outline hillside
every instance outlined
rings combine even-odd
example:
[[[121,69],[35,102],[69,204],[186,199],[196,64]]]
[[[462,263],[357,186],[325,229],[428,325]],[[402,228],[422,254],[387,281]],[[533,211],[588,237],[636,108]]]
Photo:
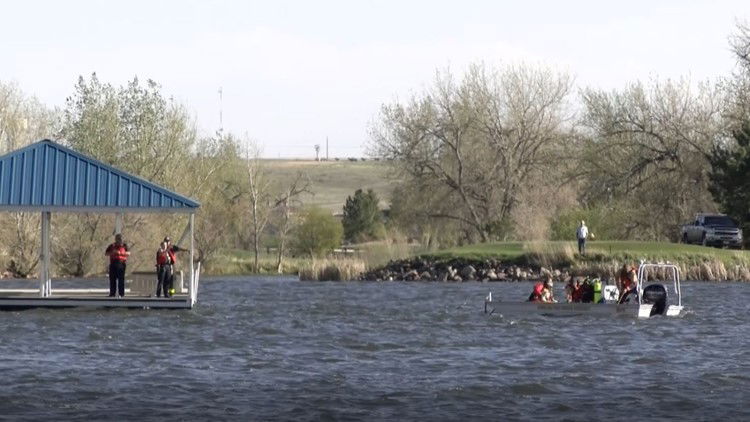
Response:
[[[288,185],[299,171],[307,173],[313,184],[312,188],[314,196],[305,195],[303,202],[307,205],[316,205],[330,210],[335,213],[340,213],[347,197],[353,194],[356,189],[373,189],[378,195],[381,200],[381,208],[387,208],[395,182],[388,177],[389,169],[385,163],[373,161],[350,161],[346,160],[336,161],[292,160],[282,160],[270,159],[264,161],[272,177],[282,185]]]

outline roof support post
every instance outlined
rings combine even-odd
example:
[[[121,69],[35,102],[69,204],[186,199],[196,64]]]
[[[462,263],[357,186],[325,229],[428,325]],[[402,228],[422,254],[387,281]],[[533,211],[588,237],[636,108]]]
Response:
[[[194,254],[194,218],[195,214],[191,213],[189,216],[190,244],[189,256],[190,270],[189,280],[188,287],[188,297],[190,298],[191,304],[195,301],[194,297],[195,285],[195,277]]]
[[[40,286],[39,293],[40,297],[48,297],[51,293],[51,281],[49,275],[49,261],[50,263],[49,254],[49,237],[51,213],[46,211],[41,213],[41,237],[40,266],[39,276],[40,280]]]

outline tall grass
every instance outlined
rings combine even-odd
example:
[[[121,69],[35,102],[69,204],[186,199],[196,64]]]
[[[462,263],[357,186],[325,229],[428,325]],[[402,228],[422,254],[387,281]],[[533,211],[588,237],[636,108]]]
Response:
[[[423,251],[420,245],[410,244],[405,237],[391,234],[387,240],[366,243],[359,245],[361,251],[359,255],[364,261],[367,269],[375,268],[386,265],[389,261],[402,259],[414,256],[419,254]]]
[[[550,268],[569,267],[575,263],[575,256],[577,252],[577,247],[571,242],[552,242],[535,241],[524,243],[523,248],[525,252],[525,260],[527,264],[540,267]]]
[[[331,259],[313,260],[302,265],[299,271],[299,279],[305,281],[341,281],[356,280],[365,270],[365,263],[361,259],[355,258],[335,258]]]

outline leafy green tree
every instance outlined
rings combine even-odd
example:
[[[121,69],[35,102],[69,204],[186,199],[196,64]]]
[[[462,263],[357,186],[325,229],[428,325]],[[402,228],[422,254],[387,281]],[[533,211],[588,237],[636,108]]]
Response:
[[[381,214],[378,206],[379,200],[376,194],[371,188],[365,193],[360,189],[356,189],[354,196],[348,196],[345,204],[343,208],[343,217],[342,221],[344,232],[344,236],[347,241],[354,242],[376,239],[382,232]]]
[[[738,221],[743,229],[745,240],[750,233],[750,121],[745,121],[739,128],[733,132],[733,142],[726,144],[719,144],[714,148],[710,159],[711,167],[710,176],[711,184],[709,188],[715,200],[721,205],[723,212]]]
[[[340,245],[343,235],[343,229],[341,223],[333,216],[329,212],[317,207],[307,208],[303,215],[301,224],[295,230],[293,249],[298,253],[310,256],[311,258],[324,256],[328,252]]]
[[[88,78],[80,77],[73,93],[66,101],[59,135],[61,142],[78,151],[179,192],[187,192],[191,196],[201,196],[193,187],[201,185],[202,174],[196,171],[195,149],[197,138],[194,122],[185,107],[162,95],[160,85],[148,79],[144,86],[136,77],[125,86],[117,87],[99,81],[95,73]],[[52,256],[62,274],[84,275],[96,270],[95,263],[101,261],[91,259],[110,237],[112,225],[109,217],[99,214],[83,214],[59,217],[53,220],[54,232],[57,236]],[[146,220],[143,216],[126,215],[124,230],[135,236],[142,234]],[[137,241],[131,237],[131,246]],[[167,227],[158,227],[162,231]]]

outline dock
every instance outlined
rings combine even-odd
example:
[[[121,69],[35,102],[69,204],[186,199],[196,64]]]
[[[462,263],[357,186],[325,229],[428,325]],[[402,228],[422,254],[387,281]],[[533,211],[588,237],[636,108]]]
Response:
[[[41,290],[47,294],[43,297],[38,288],[0,288],[0,311],[11,311],[38,308],[52,308],[56,309],[85,307],[90,308],[162,309],[191,309],[197,300],[198,285],[200,277],[200,262],[192,278],[185,279],[181,271],[177,273],[175,282],[178,292],[169,298],[155,297],[155,274],[150,272],[132,272],[126,282],[125,297],[109,297],[109,288],[54,288],[48,287]],[[97,284],[105,285],[105,280],[97,281]]]

